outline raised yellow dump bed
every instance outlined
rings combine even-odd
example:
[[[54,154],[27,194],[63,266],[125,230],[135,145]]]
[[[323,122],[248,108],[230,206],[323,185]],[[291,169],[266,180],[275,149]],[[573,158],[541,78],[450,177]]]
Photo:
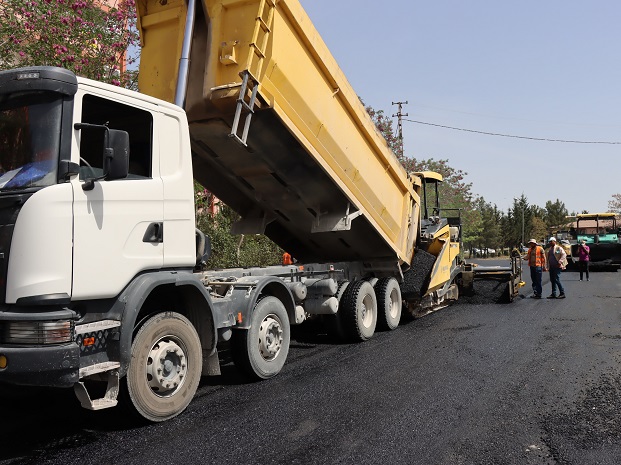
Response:
[[[298,1],[294,0],[205,0],[198,3],[192,43],[189,80],[185,103],[189,121],[193,152],[194,177],[243,216],[234,229],[242,234],[263,232],[300,261],[362,260],[375,262],[410,263],[418,228],[420,180],[408,176],[381,136]],[[187,7],[183,0],[146,0],[138,2],[140,27],[143,42],[139,87],[142,92],[173,102]]]

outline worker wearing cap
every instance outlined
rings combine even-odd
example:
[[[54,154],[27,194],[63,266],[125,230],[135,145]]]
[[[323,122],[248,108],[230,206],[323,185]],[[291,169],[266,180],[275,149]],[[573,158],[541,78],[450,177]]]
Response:
[[[550,247],[548,251],[547,260],[552,288],[552,292],[548,299],[565,298],[564,289],[560,280],[561,271],[567,266],[567,255],[563,247],[557,245],[556,237],[551,237],[549,240]],[[558,286],[559,294],[557,298],[556,292]]]
[[[537,299],[542,299],[542,273],[547,269],[546,256],[543,247],[539,246],[534,238],[529,240],[528,244],[529,248],[525,256],[523,257],[527,262],[530,268],[531,280],[534,293],[531,297]]]

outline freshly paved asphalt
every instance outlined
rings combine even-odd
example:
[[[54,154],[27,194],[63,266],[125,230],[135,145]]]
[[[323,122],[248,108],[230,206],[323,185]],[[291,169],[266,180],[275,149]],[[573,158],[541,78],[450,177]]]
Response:
[[[403,325],[393,332],[379,333],[363,344],[337,344],[315,328],[295,330],[290,356],[282,373],[274,379],[257,383],[245,383],[231,364],[226,364],[221,377],[204,379],[197,397],[183,415],[163,424],[136,427],[115,409],[93,413],[80,409],[71,392],[24,391],[1,394],[3,404],[0,425],[0,464],[354,464],[495,464],[620,464],[621,456],[621,273],[593,273],[591,282],[579,282],[576,272],[562,274],[568,298],[561,300],[529,300],[530,284],[522,290],[523,297],[510,304],[457,304]],[[551,290],[546,278],[544,294]]]

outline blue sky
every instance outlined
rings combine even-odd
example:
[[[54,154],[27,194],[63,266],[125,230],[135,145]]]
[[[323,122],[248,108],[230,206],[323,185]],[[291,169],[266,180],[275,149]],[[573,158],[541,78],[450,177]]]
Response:
[[[431,126],[405,121],[403,127],[405,154],[417,158],[448,159],[451,166],[466,172],[474,193],[505,211],[513,204],[513,199],[525,194],[530,203],[544,207],[546,201],[562,200],[569,211],[606,211],[613,194],[621,193],[621,62],[619,51],[621,40],[621,1],[538,0],[502,1],[488,0],[450,1],[390,0],[363,2],[359,0],[300,0],[304,8],[356,92],[366,103],[390,116],[398,111],[392,101],[409,101],[403,110],[410,120],[477,131],[535,138],[593,142],[616,142],[620,144],[588,144],[549,142],[486,135]]]

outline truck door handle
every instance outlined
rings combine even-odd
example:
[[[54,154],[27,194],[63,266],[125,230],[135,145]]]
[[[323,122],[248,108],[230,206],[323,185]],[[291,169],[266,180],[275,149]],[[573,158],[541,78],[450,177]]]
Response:
[[[143,238],[143,242],[152,243],[163,243],[163,222],[155,222],[150,224],[147,228]]]

